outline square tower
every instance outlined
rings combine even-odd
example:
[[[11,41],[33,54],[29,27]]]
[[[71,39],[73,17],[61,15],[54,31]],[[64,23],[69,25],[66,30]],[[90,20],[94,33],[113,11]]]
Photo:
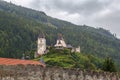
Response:
[[[46,48],[46,40],[44,35],[39,35],[37,42],[37,52],[35,53],[35,57],[45,54]]]

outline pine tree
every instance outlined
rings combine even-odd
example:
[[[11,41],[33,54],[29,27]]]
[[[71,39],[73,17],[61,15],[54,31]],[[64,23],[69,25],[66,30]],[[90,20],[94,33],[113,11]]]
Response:
[[[113,60],[109,57],[107,57],[103,63],[102,69],[105,71],[112,72],[116,72],[116,66]]]

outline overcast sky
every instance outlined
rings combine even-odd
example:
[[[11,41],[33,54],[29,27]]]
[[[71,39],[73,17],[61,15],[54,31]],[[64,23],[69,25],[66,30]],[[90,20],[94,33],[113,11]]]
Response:
[[[30,8],[42,11],[44,11],[47,15],[64,20],[77,24],[83,25],[84,24],[95,27],[101,27],[111,31],[112,33],[116,33],[119,38],[120,38],[120,0],[4,0],[6,1],[14,3],[18,5],[21,5]]]

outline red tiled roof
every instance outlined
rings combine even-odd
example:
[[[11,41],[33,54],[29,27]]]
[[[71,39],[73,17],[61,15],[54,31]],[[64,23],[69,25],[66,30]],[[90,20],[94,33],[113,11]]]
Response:
[[[28,60],[23,60],[17,59],[5,58],[0,58],[0,65],[18,65],[19,64],[26,65],[30,64],[35,65],[40,65],[44,67],[45,67],[45,65],[38,61]]]

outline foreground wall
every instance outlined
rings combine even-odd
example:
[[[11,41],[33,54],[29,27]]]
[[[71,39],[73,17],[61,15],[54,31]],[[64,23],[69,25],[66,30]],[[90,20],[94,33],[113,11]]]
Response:
[[[43,68],[39,66],[27,65],[29,66],[18,65],[16,66],[0,66],[0,80],[120,80],[117,76],[117,74],[115,73],[98,72],[90,71],[86,71],[78,69],[66,69],[62,68],[54,67]]]

